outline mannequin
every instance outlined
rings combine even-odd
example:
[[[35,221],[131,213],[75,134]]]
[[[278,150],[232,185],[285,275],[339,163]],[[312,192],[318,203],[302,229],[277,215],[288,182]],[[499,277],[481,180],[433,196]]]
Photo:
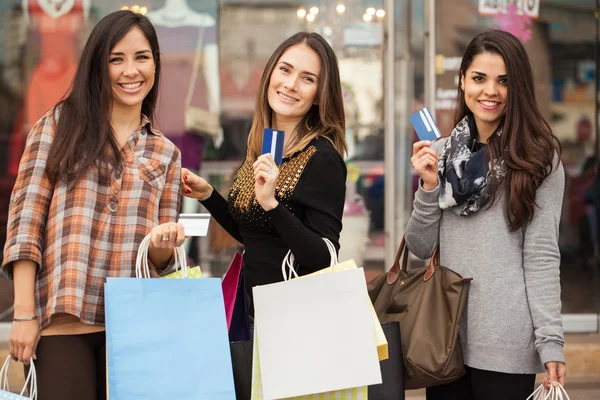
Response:
[[[39,62],[34,68],[29,81],[25,103],[26,110],[25,127],[27,132],[41,116],[63,98],[69,89],[76,70],[79,51],[77,44],[78,36],[89,13],[89,0],[23,0],[21,4],[25,18],[31,29],[39,33]]]
[[[165,82],[158,106],[158,125],[164,134],[182,150],[182,162],[184,167],[199,170],[201,153],[186,153],[187,136],[196,135],[186,131],[184,118],[185,102],[185,94],[188,90],[192,79],[192,71],[195,57],[201,57],[201,70],[194,83],[191,101],[193,105],[216,113],[220,112],[220,100],[219,57],[217,43],[217,31],[215,19],[209,15],[193,11],[184,0],[166,0],[165,5],[160,9],[148,12],[147,16],[155,25],[161,46],[162,76]],[[200,44],[200,51],[195,50]]]
[[[205,14],[197,13],[189,7],[185,0],[166,0],[164,7],[147,13],[146,16],[152,20],[155,25],[170,27],[191,26],[211,26],[216,24],[213,18]]]
[[[196,12],[189,7],[185,0],[167,0],[162,8],[149,12],[145,15],[153,22],[159,39],[161,51],[162,85],[157,110],[157,124],[162,132],[182,151],[182,166],[194,171],[199,171],[201,164],[205,138],[195,133],[186,131],[185,121],[186,93],[192,89],[191,105],[213,112],[220,112],[220,98],[219,61],[216,20],[210,15]],[[199,212],[199,202],[184,198],[181,211],[188,213]],[[192,73],[197,57],[201,58],[200,69],[195,78]],[[186,246],[190,246],[190,241],[186,241]]]

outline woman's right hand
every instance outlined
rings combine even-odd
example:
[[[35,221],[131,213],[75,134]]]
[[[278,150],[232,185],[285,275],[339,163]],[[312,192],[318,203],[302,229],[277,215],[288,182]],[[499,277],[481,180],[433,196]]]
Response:
[[[35,352],[40,338],[40,330],[39,321],[36,319],[32,321],[13,322],[12,324],[9,342],[9,352],[13,359],[22,362],[27,365],[29,365],[31,359],[36,360]]]
[[[439,156],[437,152],[431,148],[431,141],[420,141],[413,144],[413,154],[411,158],[411,163],[423,181],[423,189],[430,191],[437,187],[438,183],[438,164]]]
[[[211,196],[214,189],[205,179],[198,176],[191,172],[186,168],[182,168],[181,174],[182,178],[182,188],[184,196],[202,201],[206,200]]]

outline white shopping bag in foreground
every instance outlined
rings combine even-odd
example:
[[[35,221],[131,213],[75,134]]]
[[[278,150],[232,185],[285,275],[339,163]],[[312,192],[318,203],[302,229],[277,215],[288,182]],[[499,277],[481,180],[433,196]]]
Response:
[[[365,299],[367,291],[363,268],[307,277],[253,288],[256,322],[255,329],[260,339],[258,343],[262,378],[262,392],[265,399],[277,399],[332,391],[381,383],[381,374],[372,322],[371,309]]]

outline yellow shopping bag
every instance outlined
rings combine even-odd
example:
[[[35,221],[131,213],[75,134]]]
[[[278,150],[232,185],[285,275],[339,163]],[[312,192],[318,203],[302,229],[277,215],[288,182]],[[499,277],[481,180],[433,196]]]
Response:
[[[202,278],[202,272],[199,266],[193,267],[188,267],[190,266],[186,267],[187,271],[187,278],[189,279],[193,279]],[[182,270],[178,270],[174,272],[163,277],[163,278],[172,279],[179,279],[183,278],[183,274]]]

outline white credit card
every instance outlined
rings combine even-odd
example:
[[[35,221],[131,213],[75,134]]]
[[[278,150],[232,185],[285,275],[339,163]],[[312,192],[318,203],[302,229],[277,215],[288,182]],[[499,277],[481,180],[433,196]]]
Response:
[[[184,213],[179,215],[179,219],[178,222],[182,224],[184,228],[184,232],[185,236],[207,236],[208,232],[209,224],[211,215],[207,213]]]

